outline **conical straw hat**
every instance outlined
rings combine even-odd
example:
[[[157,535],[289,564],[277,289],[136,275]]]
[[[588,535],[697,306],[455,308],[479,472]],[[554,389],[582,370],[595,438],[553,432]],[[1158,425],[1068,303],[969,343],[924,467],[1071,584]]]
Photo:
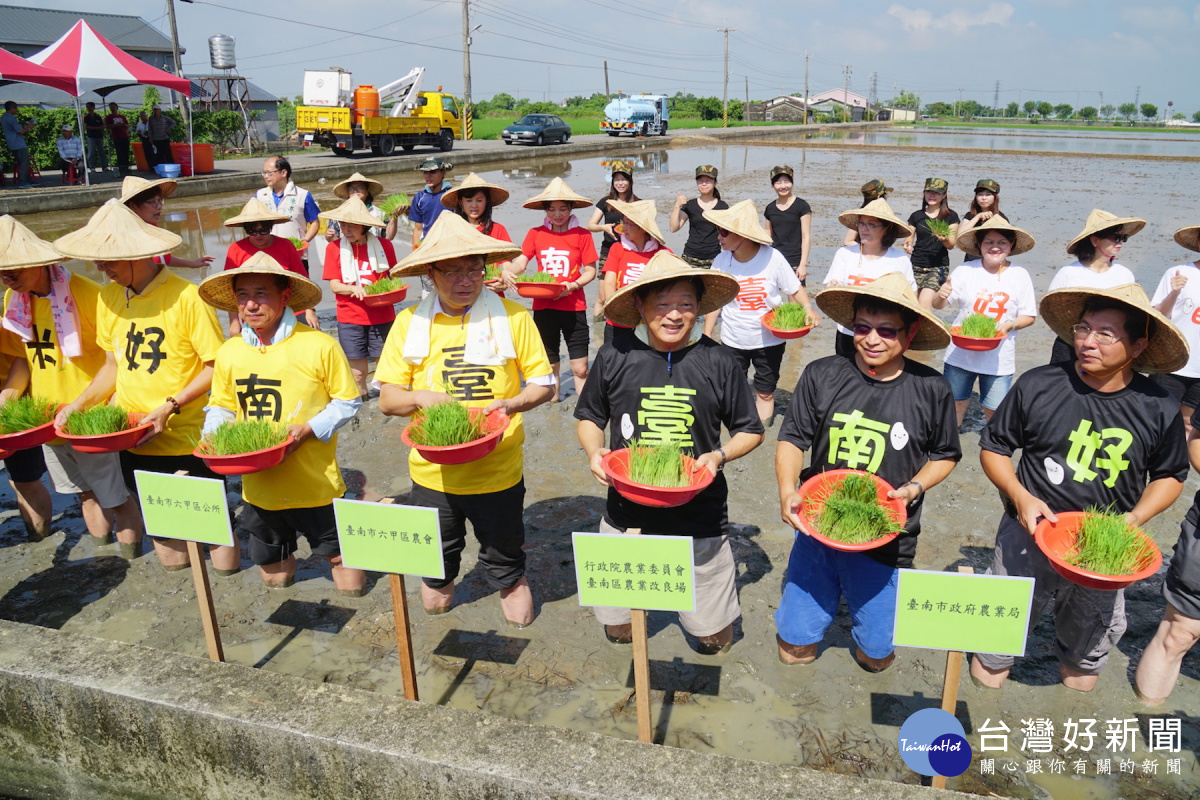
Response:
[[[331,211],[321,213],[319,217],[330,220],[336,220],[342,223],[358,224],[368,227],[383,227],[387,224],[371,214],[362,200],[357,197],[350,197],[341,204],[338,208]]]
[[[849,229],[856,230],[859,217],[866,216],[893,223],[901,228],[906,236],[910,235],[915,231],[909,224],[897,216],[885,199],[879,198],[860,208],[845,211],[838,215],[839,222]]]
[[[222,223],[226,227],[236,227],[254,222],[263,222],[280,223],[290,221],[290,217],[270,209],[256,197],[252,197],[244,206],[241,212]]]
[[[507,190],[499,186],[487,182],[474,173],[470,173],[462,181],[460,185],[445,192],[442,196],[440,202],[445,208],[453,210],[457,208],[459,193],[473,189],[486,189],[490,197],[492,206],[494,207],[502,204],[509,198],[510,194]]]
[[[934,350],[946,348],[952,339],[943,322],[920,304],[907,278],[898,273],[888,273],[866,284],[858,286],[838,286],[825,288],[816,298],[817,305],[833,320],[846,328],[851,328],[854,317],[854,303],[856,296],[864,295],[880,299],[905,308],[919,315],[920,323],[918,330],[908,348],[912,350]]]
[[[160,187],[161,196],[165,199],[170,197],[178,189],[178,184],[175,180],[169,179],[148,180],[135,176],[126,176],[122,183],[119,201],[123,204],[145,191],[155,187]]]
[[[539,210],[543,208],[543,204],[552,201],[561,201],[569,203],[572,208],[582,208],[594,205],[591,201],[577,194],[559,177],[555,177],[542,192],[523,203],[523,207],[528,209]]]
[[[1181,228],[1174,235],[1174,241],[1184,248],[1196,251],[1200,251],[1200,225]]]
[[[1098,209],[1093,209],[1088,216],[1082,231],[1068,243],[1066,250],[1068,254],[1075,254],[1078,244],[1090,236],[1113,227],[1120,227],[1122,232],[1128,237],[1132,236],[1143,229],[1147,223],[1142,219],[1134,217],[1120,218],[1108,212]]]
[[[134,212],[114,198],[106,202],[90,219],[84,227],[60,237],[53,243],[56,250],[68,257],[94,261],[119,261],[144,259],[167,253],[182,244],[182,238],[167,230],[144,223]]]
[[[245,274],[261,274],[285,277],[289,280],[292,293],[289,306],[295,312],[317,307],[323,294],[319,286],[308,279],[283,267],[273,258],[265,252],[258,252],[237,268],[220,272],[210,276],[200,283],[198,290],[202,300],[218,309],[238,313],[234,283],[237,276]]]
[[[396,264],[389,273],[395,277],[411,277],[425,274],[425,268],[433,263],[469,255],[483,255],[487,264],[510,260],[521,254],[521,249],[511,243],[498,240],[479,232],[475,227],[456,214],[444,213],[439,216],[418,248]]]
[[[653,200],[643,200],[630,203],[616,200],[609,200],[609,208],[625,216],[661,244],[665,245],[665,239],[656,223],[656,208]]]
[[[660,249],[647,262],[638,279],[615,292],[605,305],[605,316],[612,322],[632,327],[644,322],[635,304],[635,295],[638,290],[652,284],[669,284],[684,278],[693,278],[701,280],[706,288],[697,310],[698,316],[714,312],[729,303],[737,296],[740,286],[734,277],[718,270],[695,268],[676,256]]]
[[[336,184],[333,190],[333,194],[337,197],[344,200],[349,198],[349,184],[359,182],[367,184],[369,193],[375,198],[379,198],[385,189],[381,182],[363,176],[360,172],[356,172],[348,178]]]
[[[1085,304],[1090,297],[1100,297],[1115,300],[1145,313],[1156,323],[1154,332],[1145,351],[1132,362],[1132,367],[1141,373],[1171,373],[1183,367],[1189,359],[1189,349],[1185,338],[1169,319],[1154,308],[1142,288],[1137,284],[1125,284],[1104,289],[1077,287],[1056,290],[1046,293],[1040,304],[1040,313],[1047,324],[1060,338],[1069,343],[1075,339],[1072,328],[1079,320]]]
[[[987,232],[993,230],[1002,230],[1011,231],[1016,234],[1016,241],[1011,250],[1010,255],[1017,255],[1030,251],[1035,245],[1035,240],[1032,235],[1010,223],[999,214],[995,214],[989,219],[972,229],[958,235],[957,242],[957,247],[969,255],[979,258],[981,255],[978,244],[985,237]]]
[[[707,220],[720,228],[730,231],[742,237],[763,245],[772,245],[772,238],[758,220],[758,212],[752,200],[744,200],[727,209],[703,211],[703,217]]]
[[[59,263],[64,258],[48,243],[43,241],[15,218],[9,215],[2,215],[0,219],[0,270],[12,270],[43,266]]]

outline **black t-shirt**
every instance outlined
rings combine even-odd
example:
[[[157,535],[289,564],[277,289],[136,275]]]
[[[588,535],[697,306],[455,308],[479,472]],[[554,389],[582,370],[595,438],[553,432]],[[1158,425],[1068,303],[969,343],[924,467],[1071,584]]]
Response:
[[[615,225],[621,223],[624,215],[610,208],[608,198],[600,199],[595,205],[603,214],[603,224],[608,225]],[[602,259],[607,257],[610,248],[618,239],[605,231],[602,235],[602,245],[600,255]]]
[[[683,254],[698,259],[713,259],[719,254],[720,250],[717,234],[717,227],[703,217],[704,210],[700,206],[697,197],[688,200],[682,208],[682,213],[687,217],[689,224],[689,231]],[[719,199],[712,210],[723,210],[729,208],[728,203]]]
[[[83,121],[85,128],[85,134],[93,138],[103,138],[104,132],[103,124],[104,124],[103,118],[97,113],[91,113],[83,115]],[[87,128],[88,125],[95,125],[102,126],[97,130],[92,130]]]
[[[874,473],[896,488],[911,480],[928,461],[949,460],[960,461],[962,454],[951,388],[943,376],[930,367],[905,359],[903,373],[891,381],[879,381],[860,371],[854,359],[836,355],[810,362],[801,375],[780,428],[779,438],[808,453],[810,465],[801,473],[801,482],[821,472],[843,468],[863,470]],[[890,566],[906,568],[913,564],[924,494],[909,508],[905,532],[887,545],[865,552],[872,558]]]
[[[1136,505],[1149,481],[1165,478],[1187,479],[1188,462],[1183,423],[1177,402],[1162,388],[1139,373],[1124,390],[1104,394],[1089,387],[1076,375],[1073,362],[1038,367],[1023,373],[999,407],[980,438],[981,449],[1011,457],[1018,449],[1022,451],[1016,474],[1021,485],[1055,512],[1085,510],[1093,506],[1126,513]]]
[[[930,219],[926,215],[924,209],[918,209],[907,220],[909,225],[915,227],[916,235],[911,260],[914,267],[935,268],[941,266],[949,266],[949,254],[944,244],[934,237],[926,223]],[[952,225],[957,223],[961,220],[956,212],[951,209],[943,221]]]
[[[802,217],[811,213],[811,206],[804,200],[797,197],[786,210],[781,210],[776,201],[769,203],[764,210],[764,216],[771,225],[773,245],[787,260],[790,265],[795,267],[799,265],[802,253],[802,236],[801,221]]]
[[[611,423],[609,447],[614,450],[626,447],[631,439],[681,442],[685,454],[695,457],[719,448],[722,424],[732,435],[742,432],[760,434],[764,432],[748,382],[731,351],[705,336],[695,344],[668,356],[633,337],[618,349],[614,344],[603,345],[592,364],[587,381],[577,403],[575,417],[604,428]],[[723,471],[718,473],[710,486],[685,505],[673,508],[653,508],[628,501],[611,488],[608,493],[606,516],[618,528],[641,527],[647,533],[707,538],[727,533],[727,486]]]

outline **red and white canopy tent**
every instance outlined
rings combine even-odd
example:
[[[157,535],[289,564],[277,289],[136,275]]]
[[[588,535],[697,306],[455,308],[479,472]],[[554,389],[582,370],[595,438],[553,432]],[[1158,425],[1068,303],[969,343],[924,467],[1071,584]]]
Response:
[[[19,82],[30,83],[52,87],[68,93],[72,91],[74,83],[71,77],[22,58],[0,47],[0,85]]]
[[[67,76],[72,86],[63,90],[73,94],[81,136],[84,132],[79,97],[88,92],[94,92],[102,97],[115,90],[129,85],[153,85],[173,90],[190,98],[192,85],[189,80],[155,68],[126,53],[101,36],[82,19],[52,45],[29,57],[28,61]],[[192,144],[192,132],[189,127],[188,138]],[[85,177],[89,174],[85,159]]]

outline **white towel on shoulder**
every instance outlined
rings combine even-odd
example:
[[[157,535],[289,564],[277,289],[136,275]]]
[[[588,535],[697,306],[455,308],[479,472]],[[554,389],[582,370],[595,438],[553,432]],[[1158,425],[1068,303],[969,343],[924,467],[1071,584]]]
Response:
[[[340,260],[341,282],[354,287],[361,284],[359,268],[353,253],[353,247],[346,237],[341,237],[340,242]],[[390,269],[378,238],[373,234],[368,234],[366,244],[368,262],[373,275],[377,275]]]
[[[470,319],[467,324],[467,337],[464,359],[467,363],[482,366],[499,366],[516,357],[507,312],[502,299],[489,290],[484,290],[468,312]],[[420,364],[428,357],[430,349],[430,334],[433,317],[442,310],[437,294],[433,293],[421,300],[414,310],[413,319],[409,326],[402,353],[404,361],[411,364]]]

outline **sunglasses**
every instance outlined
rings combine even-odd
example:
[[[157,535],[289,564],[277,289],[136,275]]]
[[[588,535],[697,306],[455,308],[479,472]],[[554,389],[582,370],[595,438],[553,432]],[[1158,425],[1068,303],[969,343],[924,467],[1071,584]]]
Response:
[[[718,227],[717,230],[717,235],[720,237],[724,237],[730,235],[730,231],[726,229]]]
[[[270,233],[273,228],[273,223],[249,223],[242,226],[248,235],[258,235]]]
[[[902,330],[891,327],[877,327],[862,323],[856,323],[852,325],[853,335],[866,337],[874,330],[882,340],[896,340],[899,336]]]
[[[1102,238],[1109,240],[1115,243],[1125,243],[1129,238],[1128,234],[1120,233],[1104,235]]]

